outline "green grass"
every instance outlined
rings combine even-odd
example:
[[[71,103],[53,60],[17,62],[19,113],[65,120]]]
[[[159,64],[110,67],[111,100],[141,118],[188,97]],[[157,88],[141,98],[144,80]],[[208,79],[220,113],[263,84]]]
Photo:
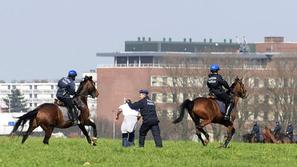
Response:
[[[24,145],[20,144],[21,138],[16,138],[0,137],[0,166],[4,166],[15,167],[20,166],[24,167],[31,166],[41,167],[45,166],[47,167],[51,166],[55,167],[66,166],[122,166],[186,166],[213,166],[217,167],[246,166],[278,166],[297,166],[297,145],[273,144],[249,144],[232,142],[228,149],[218,148],[220,143],[211,143],[205,148],[199,143],[187,141],[165,141],[162,149],[155,148],[153,141],[147,141],[144,148],[132,147],[134,148],[122,148],[119,140],[99,139],[96,148],[87,144],[86,140],[77,138],[75,139],[58,139],[52,138],[49,145],[42,144],[42,138],[30,137]]]

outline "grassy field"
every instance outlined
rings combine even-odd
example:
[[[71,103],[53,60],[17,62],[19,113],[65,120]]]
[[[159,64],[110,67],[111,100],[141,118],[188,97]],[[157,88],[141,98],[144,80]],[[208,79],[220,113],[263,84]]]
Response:
[[[146,142],[145,148],[140,148],[136,147],[130,148],[122,148],[120,144],[120,140],[99,139],[96,147],[88,145],[84,139],[56,139],[52,138],[49,145],[42,145],[42,138],[30,137],[24,145],[20,144],[21,138],[16,138],[0,137],[0,166],[4,166],[15,167],[20,166],[25,167],[34,166],[38,167],[81,166],[155,166],[213,166],[217,167],[222,166],[227,167],[236,166],[278,166],[276,167],[285,166],[297,166],[297,145],[258,144],[246,144],[233,142],[228,149],[218,148],[220,143],[211,143],[205,148],[199,143],[187,141],[164,141],[164,148],[160,149],[154,147],[154,143],[151,141]]]

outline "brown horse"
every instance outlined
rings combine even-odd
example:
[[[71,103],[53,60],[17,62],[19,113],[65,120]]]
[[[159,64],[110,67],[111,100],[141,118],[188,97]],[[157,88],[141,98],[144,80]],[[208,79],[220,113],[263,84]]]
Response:
[[[216,123],[221,124],[228,128],[227,131],[228,136],[227,137],[224,143],[224,147],[226,148],[230,142],[234,133],[235,133],[235,129],[233,126],[233,120],[234,122],[236,116],[236,112],[234,111],[232,112],[231,117],[231,121],[225,121],[223,120],[224,114],[220,113],[220,108],[218,104],[215,99],[211,98],[203,97],[198,97],[192,101],[188,99],[183,102],[180,107],[180,113],[179,117],[175,120],[172,122],[175,123],[181,122],[184,116],[185,110],[186,108],[188,112],[195,124],[196,129],[196,133],[198,137],[201,141],[204,146],[208,144],[209,140],[209,136],[203,128],[207,125],[211,123]],[[236,77],[235,81],[234,82],[231,86],[232,92],[235,94],[231,97],[234,102],[234,110],[235,110],[240,97],[241,98],[246,98],[247,96],[247,92],[242,81],[243,80]],[[201,131],[203,133],[206,138],[205,142],[201,135]],[[203,119],[202,123],[199,119]]]
[[[263,133],[263,142],[266,143],[280,143],[280,141],[275,138],[272,131],[267,127],[266,126],[263,130],[262,135]]]
[[[57,103],[44,103],[33,110],[21,116],[16,123],[11,134],[13,135],[18,130],[19,126],[23,127],[26,122],[29,121],[29,127],[27,131],[23,135],[22,143],[24,143],[33,130],[39,126],[45,131],[45,136],[43,142],[44,144],[48,144],[48,142],[55,127],[56,128],[68,128],[74,125],[70,120],[65,121],[62,112]],[[88,94],[94,98],[98,96],[99,94],[95,86],[95,84],[91,77],[86,76],[83,81],[81,81],[75,96],[73,97],[76,105],[81,112],[78,118],[80,122],[78,125],[87,139],[88,143],[96,145],[96,140],[97,134],[96,125],[89,118],[90,114],[87,102]],[[91,139],[86,130],[85,125],[91,126],[93,129],[93,139]]]

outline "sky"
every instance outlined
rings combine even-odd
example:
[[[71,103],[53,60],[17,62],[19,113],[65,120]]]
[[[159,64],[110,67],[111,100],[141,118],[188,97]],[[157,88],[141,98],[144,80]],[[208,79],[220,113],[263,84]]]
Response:
[[[68,70],[74,69],[78,71],[79,75],[92,69],[96,69],[98,64],[112,64],[112,59],[95,57],[97,52],[109,52],[124,51],[124,41],[129,40],[137,40],[137,37],[144,37],[159,41],[165,38],[171,37],[173,41],[181,41],[185,38],[190,38],[194,41],[201,41],[205,38],[211,38],[215,41],[222,41],[226,39],[245,36],[248,42],[262,42],[265,36],[284,36],[286,41],[297,42],[297,0],[291,0],[185,0],[0,0],[0,80],[10,81],[15,80],[27,80],[42,79],[55,80],[67,75]]]

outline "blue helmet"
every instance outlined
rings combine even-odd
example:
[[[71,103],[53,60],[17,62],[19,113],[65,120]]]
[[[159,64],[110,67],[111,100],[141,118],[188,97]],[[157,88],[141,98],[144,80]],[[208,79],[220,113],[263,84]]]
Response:
[[[215,72],[219,70],[220,70],[220,68],[218,64],[211,64],[210,69],[211,72]]]
[[[68,76],[71,77],[76,77],[77,76],[77,72],[75,70],[71,70],[68,72]]]
[[[139,93],[144,94],[148,95],[147,94],[149,93],[147,89],[143,89],[139,90]]]

